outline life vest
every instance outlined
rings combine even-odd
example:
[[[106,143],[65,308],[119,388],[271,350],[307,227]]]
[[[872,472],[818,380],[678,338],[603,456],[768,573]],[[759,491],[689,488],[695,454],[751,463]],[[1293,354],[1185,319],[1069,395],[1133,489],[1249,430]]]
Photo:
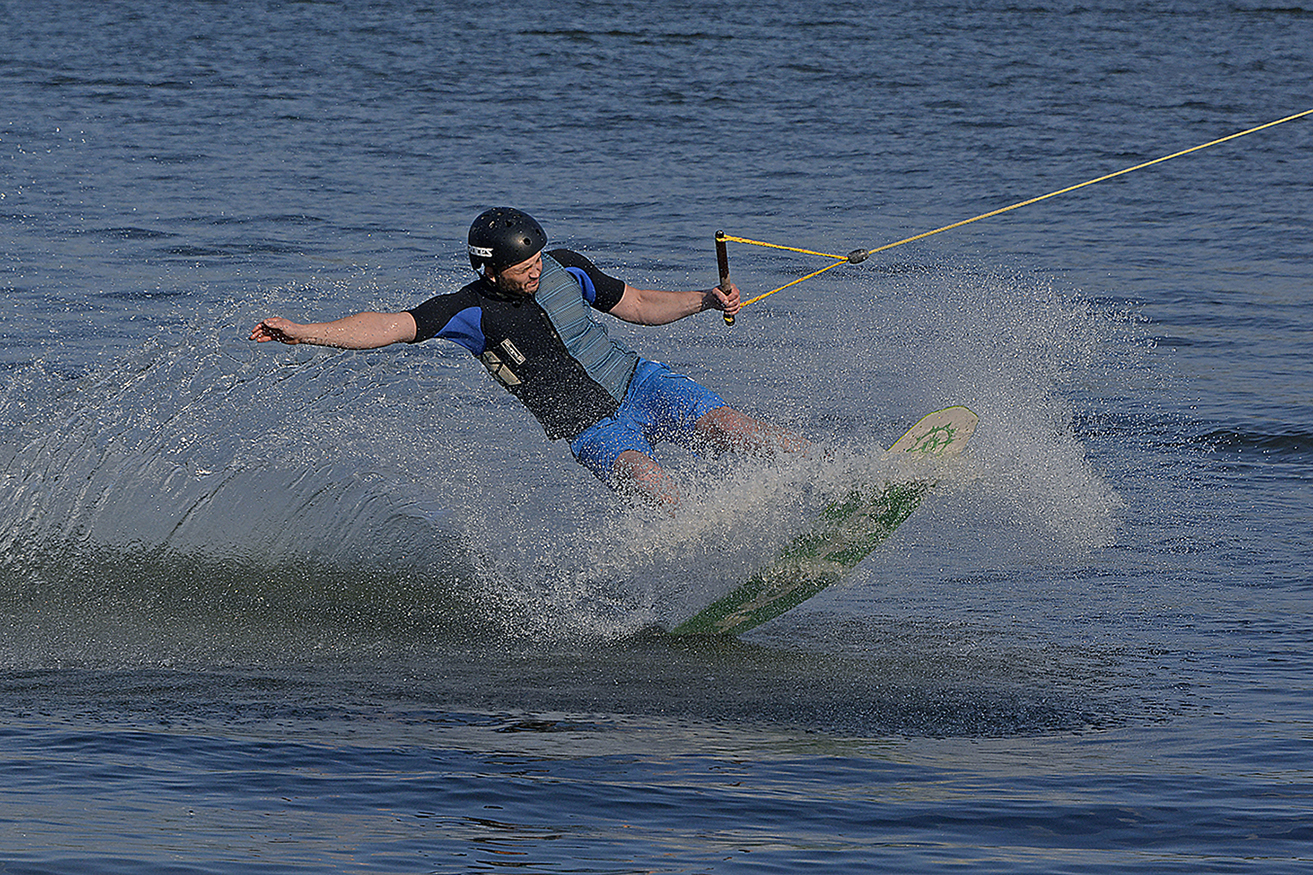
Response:
[[[613,415],[624,397],[640,356],[613,339],[593,317],[580,280],[545,252],[538,291],[532,296],[483,296],[481,324],[486,345],[479,357],[489,372],[526,406],[542,424],[550,440],[572,437],[606,416]]]

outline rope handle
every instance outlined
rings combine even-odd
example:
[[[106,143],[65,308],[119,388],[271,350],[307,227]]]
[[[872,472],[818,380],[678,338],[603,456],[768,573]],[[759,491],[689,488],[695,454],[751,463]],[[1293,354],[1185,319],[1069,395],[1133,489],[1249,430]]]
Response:
[[[715,235],[715,245],[718,265],[719,287],[727,293],[730,277],[729,272],[726,239],[724,232],[718,230]],[[722,315],[726,326],[733,326],[735,322],[735,317],[726,313]]]

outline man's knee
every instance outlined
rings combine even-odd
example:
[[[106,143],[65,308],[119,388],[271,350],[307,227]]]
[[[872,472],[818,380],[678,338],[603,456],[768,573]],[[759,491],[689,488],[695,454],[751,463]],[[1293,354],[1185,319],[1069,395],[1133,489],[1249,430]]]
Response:
[[[765,427],[764,423],[726,406],[709,411],[701,416],[695,423],[695,429],[702,438],[709,441],[717,450],[741,450],[757,443],[754,439]]]

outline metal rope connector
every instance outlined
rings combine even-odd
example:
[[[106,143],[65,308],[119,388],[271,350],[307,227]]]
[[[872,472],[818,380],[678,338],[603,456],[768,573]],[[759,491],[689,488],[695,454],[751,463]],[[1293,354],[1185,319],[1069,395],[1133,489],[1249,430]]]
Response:
[[[861,249],[855,249],[847,255],[848,262],[854,264],[860,263],[868,258],[871,253],[869,250]]]

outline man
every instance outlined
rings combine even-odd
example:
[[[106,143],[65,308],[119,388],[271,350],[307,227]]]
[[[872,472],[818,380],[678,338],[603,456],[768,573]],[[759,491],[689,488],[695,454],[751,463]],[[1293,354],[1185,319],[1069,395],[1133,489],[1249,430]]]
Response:
[[[577,460],[614,489],[639,495],[661,506],[673,506],[680,496],[671,476],[653,459],[653,443],[665,439],[692,449],[736,450],[765,455],[804,448],[802,439],[730,408],[718,395],[659,363],[647,361],[613,339],[588,311],[590,307],[634,324],[661,325],[710,309],[734,315],[741,306],[737,287],[681,292],[637,289],[598,270],[587,258],[564,248],[543,252],[547,239],[541,225],[522,211],[505,207],[486,210],[474,222],[467,237],[470,263],[480,277],[454,293],[439,295],[410,310],[397,313],[362,312],[326,323],[299,324],[280,317],[266,318],[251,331],[251,340],[366,349],[443,337],[464,346],[539,419],[549,439],[567,439]]]

